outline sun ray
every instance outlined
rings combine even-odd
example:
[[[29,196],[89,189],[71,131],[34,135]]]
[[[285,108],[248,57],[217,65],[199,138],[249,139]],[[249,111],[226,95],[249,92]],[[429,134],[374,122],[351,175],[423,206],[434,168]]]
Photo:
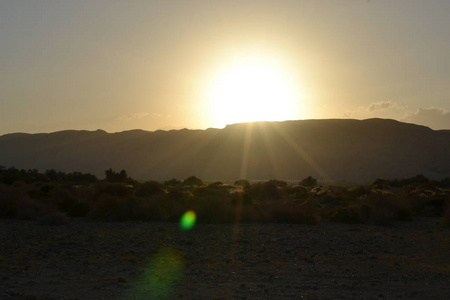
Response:
[[[294,150],[297,154],[301,157],[318,173],[321,178],[326,180],[330,180],[330,178],[324,170],[320,166],[294,139],[290,134],[276,127],[274,127],[275,129],[280,135]]]
[[[245,128],[245,134],[243,144],[241,165],[240,172],[240,179],[246,179],[247,175],[249,159],[250,149],[250,144],[252,136],[252,125],[254,124],[249,123]]]

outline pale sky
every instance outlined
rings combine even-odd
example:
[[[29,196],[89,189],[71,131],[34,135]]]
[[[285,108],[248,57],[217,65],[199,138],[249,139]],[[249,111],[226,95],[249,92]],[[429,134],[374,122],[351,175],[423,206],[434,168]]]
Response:
[[[375,117],[388,118],[429,126],[434,129],[450,129],[450,0],[401,0],[257,1],[176,0],[166,1],[137,0],[0,0],[0,134],[16,132],[50,132],[69,129],[103,130],[115,132],[133,129],[144,130],[221,127],[238,121],[300,119],[349,118],[363,119]]]

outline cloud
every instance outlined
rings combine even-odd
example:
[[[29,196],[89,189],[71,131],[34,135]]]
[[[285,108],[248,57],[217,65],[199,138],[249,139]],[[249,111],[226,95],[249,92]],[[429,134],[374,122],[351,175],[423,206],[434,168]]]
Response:
[[[369,105],[367,109],[370,112],[378,111],[383,110],[393,109],[394,110],[402,110],[406,108],[406,107],[399,106],[397,103],[390,101],[379,101],[381,102],[376,102]]]
[[[433,129],[450,129],[450,111],[443,108],[433,107],[428,108],[419,108],[416,112],[408,113],[402,121],[418,124],[422,124],[430,127]]]
[[[395,102],[391,101],[380,101],[372,103],[367,106],[361,106],[352,111],[346,112],[343,117],[348,118],[366,119],[369,118],[384,118],[395,119],[404,122],[412,123],[420,125],[424,125],[436,130],[441,129],[450,129],[450,113],[447,109],[436,107],[420,108],[415,111],[406,106],[402,106]]]
[[[120,116],[119,115],[118,120],[124,121],[133,120],[139,120],[146,117],[150,115],[149,113],[145,112],[140,112],[136,113],[130,114]]]
[[[392,101],[380,101],[372,103],[367,106],[361,106],[352,111],[349,111],[344,114],[344,118],[357,118],[361,119],[372,118],[387,118],[398,119],[405,116],[407,108],[406,106],[402,106]]]

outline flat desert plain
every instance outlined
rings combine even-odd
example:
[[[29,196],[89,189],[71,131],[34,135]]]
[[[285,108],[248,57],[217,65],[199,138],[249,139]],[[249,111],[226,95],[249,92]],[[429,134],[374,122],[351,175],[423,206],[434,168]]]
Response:
[[[79,217],[62,226],[40,226],[34,221],[0,220],[0,283],[0,299],[237,299],[450,299],[450,229],[438,226],[439,219],[433,218],[420,219],[413,222],[397,222],[388,227],[382,226],[323,222],[316,226],[285,224],[198,224],[188,231],[183,231],[176,223],[124,222],[96,222]]]

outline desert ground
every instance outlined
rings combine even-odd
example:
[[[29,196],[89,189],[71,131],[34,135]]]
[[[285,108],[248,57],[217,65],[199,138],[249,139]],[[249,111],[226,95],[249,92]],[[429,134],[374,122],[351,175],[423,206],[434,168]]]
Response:
[[[304,225],[256,223],[232,224],[197,224],[191,231],[182,231],[177,223],[137,222],[100,222],[82,218],[72,218],[68,224],[60,226],[42,226],[33,221],[0,219],[0,268],[1,272],[0,299],[248,299],[449,299],[450,291],[450,228],[439,227],[439,218],[422,218],[412,222],[397,222],[390,226],[333,223],[324,221],[318,226]]]

